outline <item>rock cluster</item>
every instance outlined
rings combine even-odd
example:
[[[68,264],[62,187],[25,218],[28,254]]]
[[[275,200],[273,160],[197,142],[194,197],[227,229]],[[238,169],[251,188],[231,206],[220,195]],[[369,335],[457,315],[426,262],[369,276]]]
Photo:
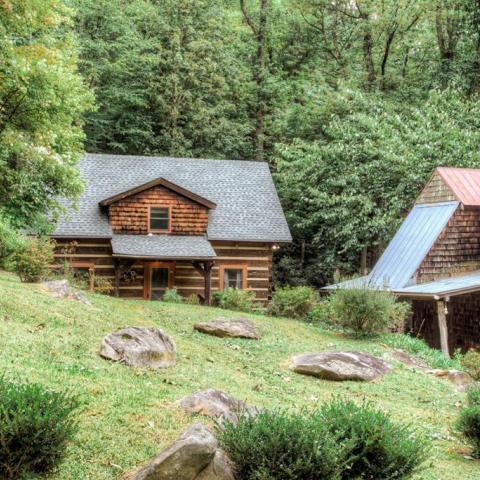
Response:
[[[228,337],[252,339],[259,340],[261,336],[253,322],[248,319],[242,318],[234,318],[230,319],[224,318],[220,318],[211,322],[202,322],[194,324],[194,330],[207,334],[219,337]]]

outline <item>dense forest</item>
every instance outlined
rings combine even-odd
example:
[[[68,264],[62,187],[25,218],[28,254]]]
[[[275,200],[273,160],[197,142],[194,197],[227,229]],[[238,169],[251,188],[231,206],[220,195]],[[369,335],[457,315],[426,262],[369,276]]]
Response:
[[[259,160],[270,162],[295,242],[281,250],[275,265],[278,282],[323,285],[337,271],[348,275],[367,268],[378,255],[436,165],[480,167],[480,0],[5,0],[0,0],[0,219],[18,228],[47,229],[50,218],[62,212],[57,197],[77,198],[83,185],[74,166],[84,151],[113,153]]]

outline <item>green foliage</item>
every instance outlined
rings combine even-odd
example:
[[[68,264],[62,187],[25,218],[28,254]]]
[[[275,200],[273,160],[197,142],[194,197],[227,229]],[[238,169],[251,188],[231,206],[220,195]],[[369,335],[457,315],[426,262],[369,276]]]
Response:
[[[350,401],[336,400],[315,411],[302,410],[298,413],[283,411],[262,411],[255,417],[243,416],[237,424],[227,423],[223,430],[218,430],[219,441],[237,467],[239,477],[246,480],[293,480],[314,479],[345,480],[355,478],[383,480],[405,479],[410,478],[427,458],[429,449],[426,441],[418,435],[412,426],[395,424],[387,414],[367,404],[359,406]]]
[[[462,432],[470,443],[473,449],[473,454],[478,457],[480,457],[480,387],[473,387],[469,389],[468,396],[468,402],[466,407],[462,408],[457,424],[457,428]]]
[[[255,301],[255,293],[252,291],[240,289],[229,288],[223,291],[217,291],[212,294],[214,306],[215,305],[221,308],[246,312],[250,312],[254,309]]]
[[[25,247],[25,238],[14,228],[6,217],[0,214],[0,267],[9,270],[15,267],[13,264],[15,255]]]
[[[167,288],[162,298],[162,301],[170,303],[182,303],[182,298],[180,294],[179,295],[177,291],[174,287],[173,289]]]
[[[0,381],[0,475],[2,479],[11,480],[22,478],[26,474],[44,474],[49,472],[57,466],[64,456],[67,443],[73,436],[77,428],[72,413],[78,408],[79,404],[77,400],[67,393],[60,393],[47,390],[41,385],[35,384],[19,384],[11,382],[1,376]]]
[[[26,241],[25,247],[15,254],[15,271],[23,282],[39,282],[49,271],[49,266],[52,262],[55,245],[53,241],[48,238],[42,237],[29,237]]]
[[[113,292],[114,288],[111,281],[107,278],[104,277],[100,275],[95,275],[94,282],[94,291],[98,293],[105,294],[110,294]]]
[[[71,11],[59,0],[32,0],[27,3],[21,0],[11,0],[0,3],[0,115],[0,206],[16,226],[43,231],[48,228],[47,214],[54,218],[62,209],[58,201],[58,197],[77,198],[83,188],[75,165],[83,151],[83,133],[80,120],[81,114],[91,106],[92,99],[76,69],[76,50],[71,31]]]
[[[422,339],[405,334],[395,333],[382,334],[381,342],[394,348],[402,350],[410,354],[417,356],[426,362],[431,368],[438,369],[447,369],[464,370],[457,355],[450,359],[447,359],[440,350],[432,348]]]
[[[339,289],[335,290],[327,300],[330,304],[330,308],[333,315],[333,321],[346,330],[356,335],[369,335],[382,333],[403,323],[408,316],[410,309],[409,304],[402,302],[397,302],[395,296],[388,292],[364,287],[365,288]]]
[[[469,350],[461,359],[461,363],[465,371],[476,381],[480,381],[480,353],[473,350]]]
[[[344,462],[341,478],[347,480],[354,478],[360,478],[380,480],[406,479],[411,477],[428,457],[429,447],[427,440],[420,436],[413,426],[393,423],[389,415],[369,403],[365,403],[360,406],[351,401],[339,399],[323,406],[320,411],[320,417],[330,433],[335,438],[342,451]]]
[[[268,309],[270,314],[277,316],[283,316],[288,318],[305,319],[318,301],[319,301],[319,297],[317,293],[313,288],[307,287],[292,287],[288,286],[278,288],[274,291],[271,302]]]
[[[224,429],[216,431],[219,441],[236,466],[236,472],[239,478],[246,480],[268,480],[339,479],[339,464],[341,460],[340,450],[333,436],[329,435],[327,428],[320,420],[319,414],[304,410],[297,414],[283,410],[273,411],[262,410],[256,417],[243,416],[237,424],[226,423]]]
[[[198,295],[196,294],[191,294],[185,299],[185,303],[191,305],[199,305],[200,303],[200,299]]]

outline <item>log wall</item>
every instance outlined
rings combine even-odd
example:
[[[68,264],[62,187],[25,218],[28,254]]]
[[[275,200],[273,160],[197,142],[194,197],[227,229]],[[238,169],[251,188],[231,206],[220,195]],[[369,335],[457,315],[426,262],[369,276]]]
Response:
[[[109,208],[109,219],[114,233],[132,234],[147,234],[149,230],[149,207],[169,207],[171,211],[171,229],[170,233],[180,235],[200,235],[206,233],[208,224],[208,212],[207,208],[162,186],[158,186],[113,203]]]
[[[423,261],[416,273],[418,283],[423,283],[451,276],[460,275],[480,269],[480,209],[458,209],[449,221],[447,225]]]
[[[229,266],[233,268],[246,266],[247,274],[247,289],[255,292],[258,303],[265,304],[271,299],[272,287],[272,245],[267,243],[239,242],[211,242],[218,256],[212,271],[212,292],[218,291],[220,287],[219,270],[221,266]],[[104,277],[114,284],[115,272],[110,241],[103,239],[57,239],[57,246],[55,254],[55,264],[60,266],[62,262],[89,262],[95,264],[95,274]],[[174,286],[182,296],[187,297],[192,294],[204,295],[204,282],[203,278],[190,262],[175,262],[175,277]],[[137,260],[131,269],[124,273],[120,279],[120,288],[119,292],[121,297],[142,299],[144,295],[144,260]]]

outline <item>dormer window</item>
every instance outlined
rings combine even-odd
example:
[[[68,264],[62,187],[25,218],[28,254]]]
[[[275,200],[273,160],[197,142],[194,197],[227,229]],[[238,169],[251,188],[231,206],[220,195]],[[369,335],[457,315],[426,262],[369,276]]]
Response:
[[[154,233],[157,232],[170,232],[170,208],[166,207],[150,207],[149,212],[149,231]]]

